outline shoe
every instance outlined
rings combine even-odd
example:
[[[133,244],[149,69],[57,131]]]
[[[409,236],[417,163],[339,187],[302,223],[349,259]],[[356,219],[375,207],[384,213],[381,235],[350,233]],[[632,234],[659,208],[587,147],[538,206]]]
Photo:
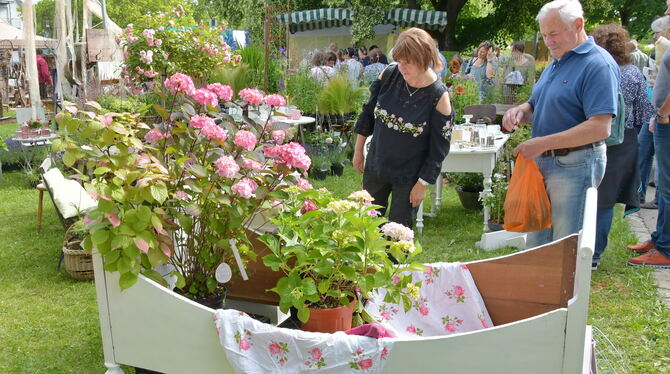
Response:
[[[662,254],[656,250],[652,250],[647,253],[637,257],[630,258],[628,261],[628,265],[641,266],[659,267],[666,268],[670,268],[670,259]]]
[[[654,249],[654,243],[650,240],[644,242],[640,244],[628,245],[627,246],[628,249],[637,253],[642,254],[646,253],[652,249]]]
[[[592,266],[591,270],[594,271],[592,270],[597,270],[598,266],[599,266],[599,262],[592,262]]]
[[[657,202],[653,201],[639,205],[643,209],[658,209],[658,205]]]

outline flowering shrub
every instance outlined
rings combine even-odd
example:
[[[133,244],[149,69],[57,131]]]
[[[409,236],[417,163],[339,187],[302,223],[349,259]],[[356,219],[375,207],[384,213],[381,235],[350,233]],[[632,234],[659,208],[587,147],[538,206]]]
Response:
[[[462,117],[463,113],[463,108],[470,105],[474,105],[478,104],[479,91],[476,80],[470,75],[463,75],[460,73],[454,73],[445,80],[451,91],[452,105],[455,110],[456,120],[455,124],[464,122]]]
[[[88,248],[95,247],[104,257],[107,270],[121,272],[121,289],[131,287],[140,272],[162,283],[163,279],[151,268],[169,262],[176,268],[177,286],[186,297],[201,298],[216,295],[220,287],[214,276],[221,263],[234,264],[235,248],[245,258],[252,255],[247,233],[248,224],[258,213],[280,203],[286,193],[280,192],[295,183],[306,184],[296,174],[309,168],[310,160],[298,143],[287,142],[286,134],[274,136],[280,130],[267,121],[252,122],[246,114],[259,110],[243,101],[230,102],[232,95],[229,87],[221,85],[196,86],[190,76],[178,72],[165,80],[164,85],[171,93],[165,98],[172,106],[157,109],[164,121],[150,129],[138,122],[138,114],[99,113],[97,104],[90,103],[91,110],[80,110],[68,105],[65,111],[58,114],[56,119],[67,131],[53,146],[58,150],[64,150],[64,162],[69,168],[83,165],[93,173],[85,188],[100,199],[98,207],[87,216],[90,234],[85,244]],[[245,122],[237,123],[228,114],[218,112],[219,103],[243,110]],[[266,100],[262,92],[254,91],[254,99]],[[276,104],[284,99],[275,96],[265,101]],[[271,113],[274,108],[269,105],[266,109]]]
[[[378,217],[377,206],[371,204],[372,198],[366,191],[353,192],[346,200],[335,199],[327,190],[315,190],[303,183],[284,190],[288,195],[282,211],[273,221],[278,227],[277,235],[266,234],[260,237],[272,253],[263,257],[264,264],[276,271],[282,271],[285,275],[272,290],[280,296],[280,308],[286,312],[291,306],[297,309],[299,319],[304,322],[310,318],[309,307],[331,308],[349,304],[353,299],[357,300],[357,312],[363,312],[361,300],[369,297],[373,291],[381,287],[388,287],[386,302],[402,302],[406,310],[411,307],[411,299],[419,297],[410,276],[402,275],[403,270],[423,269],[423,265],[411,261],[420,251],[419,245],[414,243],[412,230],[396,223],[387,223],[386,219]],[[373,321],[369,316],[357,315],[356,324],[362,323],[362,319]],[[391,257],[398,261],[399,265],[393,264]]]
[[[215,27],[204,25],[193,27],[187,24],[188,20],[182,22],[184,12],[183,7],[179,6],[170,13],[148,14],[143,20],[143,24],[149,25],[146,29],[136,30],[131,23],[125,28],[121,38],[125,60],[123,73],[133,92],[138,92],[153,85],[156,80],[162,81],[166,76],[170,76],[178,72],[191,76],[198,82],[204,82],[214,70],[225,65],[236,64],[240,62],[240,56],[234,53],[224,39],[222,35],[226,25]],[[206,87],[207,91],[201,91],[196,96],[199,102],[213,102],[211,92],[221,96],[215,87]]]

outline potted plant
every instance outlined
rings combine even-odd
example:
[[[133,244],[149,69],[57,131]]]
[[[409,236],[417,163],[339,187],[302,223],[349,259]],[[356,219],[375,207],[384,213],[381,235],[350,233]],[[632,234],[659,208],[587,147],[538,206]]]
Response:
[[[258,119],[261,106],[270,112],[286,103],[280,95],[266,95],[254,89],[240,90],[240,101],[232,102],[232,88],[215,84],[196,89],[191,77],[178,73],[165,80],[164,87],[168,94],[156,90],[156,94],[164,96],[170,107],[154,106],[164,121],[147,131],[138,122],[138,114],[122,113],[100,114],[100,107],[94,102],[82,110],[67,104],[65,111],[58,114],[57,119],[66,132],[54,144],[54,151],[64,151],[63,160],[66,166],[74,167],[76,160],[83,160],[92,173],[85,185],[88,191],[98,197],[99,206],[85,217],[90,235],[84,241],[84,248],[98,250],[104,259],[107,271],[119,271],[121,290],[132,286],[140,273],[162,284],[166,283],[153,267],[168,263],[175,267],[176,287],[181,294],[193,299],[208,299],[221,294],[223,288],[215,276],[217,268],[236,268],[236,251],[245,261],[255,256],[248,236],[247,227],[256,215],[282,202],[281,190],[303,179],[295,177],[295,171],[306,171],[311,161],[300,144],[283,142],[285,134],[265,121],[257,122],[248,118],[250,113],[255,112]],[[219,100],[228,106],[240,108],[245,113],[241,124],[226,114],[218,112]]]
[[[507,176],[502,169],[505,165],[504,161],[499,161],[496,167],[497,171],[494,170],[492,181],[491,192],[480,192],[480,200],[483,206],[489,208],[490,216],[488,226],[490,231],[500,231],[504,222],[504,203],[508,187],[508,180]]]
[[[479,199],[479,195],[483,190],[483,176],[479,173],[462,173],[449,173],[449,178],[450,184],[454,185],[462,205],[464,208],[472,210],[481,210],[482,208],[481,202]]]
[[[332,174],[336,176],[342,176],[344,171],[344,166],[347,159],[347,155],[345,150],[339,147],[337,149],[330,153],[331,169]]]
[[[264,265],[285,274],[272,290],[280,296],[279,307],[285,311],[292,307],[296,308],[298,319],[307,325],[302,329],[309,329],[319,311],[325,309],[340,308],[345,318],[350,318],[353,311],[357,312],[354,324],[359,325],[365,320],[372,322],[372,318],[363,314],[362,301],[381,287],[386,287],[388,291],[385,301],[400,303],[407,309],[411,306],[411,300],[419,297],[417,285],[412,283],[411,276],[402,274],[404,270],[423,269],[423,265],[411,261],[420,251],[420,246],[414,243],[412,230],[396,223],[389,223],[376,212],[377,206],[371,205],[372,197],[365,191],[354,192],[347,199],[337,200],[330,191],[309,189],[302,192],[298,187],[291,187],[285,190],[288,195],[282,211],[273,221],[279,229],[275,235],[267,234],[260,237],[272,252],[263,258]],[[351,327],[349,320],[322,332],[330,332]]]
[[[310,170],[310,176],[318,180],[324,180],[331,172],[331,162],[327,155],[323,153],[318,153],[311,156],[312,162]]]
[[[351,82],[345,74],[338,74],[328,80],[327,84],[322,89],[318,97],[318,108],[320,113],[326,115],[326,121],[331,125],[342,125],[345,121],[345,115],[348,118],[365,96],[366,92],[366,88],[362,87],[354,87]]]

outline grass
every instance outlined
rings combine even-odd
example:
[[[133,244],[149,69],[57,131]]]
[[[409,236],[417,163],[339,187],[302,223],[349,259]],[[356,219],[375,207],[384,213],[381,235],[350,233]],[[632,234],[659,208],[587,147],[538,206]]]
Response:
[[[5,172],[5,180],[0,186],[0,315],[0,373],[101,373],[104,369],[94,283],[72,281],[63,270],[57,272],[55,268],[64,232],[48,197],[44,200],[43,231],[35,233],[37,191],[29,187],[23,172]],[[599,327],[624,354],[624,359],[635,374],[668,373],[670,345],[669,315],[659,300],[650,269],[623,266],[628,254],[623,246],[636,241],[625,221],[617,217],[613,225],[610,244],[599,269],[593,275],[589,323]],[[462,209],[452,188],[445,188],[442,208],[437,218],[426,218],[424,232],[419,238],[424,248],[421,260],[426,262],[445,261],[466,261],[497,256],[514,250],[483,251],[474,246],[481,232],[482,218],[479,213]],[[348,166],[343,177],[333,177],[314,183],[315,187],[327,186],[339,196],[344,197],[361,186],[361,177]]]

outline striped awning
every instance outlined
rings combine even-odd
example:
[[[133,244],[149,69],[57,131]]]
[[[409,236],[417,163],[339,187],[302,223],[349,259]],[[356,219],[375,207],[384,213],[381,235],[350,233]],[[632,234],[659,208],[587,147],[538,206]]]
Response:
[[[288,22],[291,33],[302,31],[328,28],[351,25],[354,16],[354,12],[348,9],[338,8],[326,8],[319,9],[299,11],[286,14],[282,14],[278,16],[279,21],[284,24]],[[388,12],[383,22],[386,24],[391,24],[403,27],[411,27],[415,26],[427,29],[442,30],[446,27],[447,21],[447,16],[446,12],[438,11],[431,11],[401,8],[394,8]]]
[[[350,9],[336,8],[324,8],[319,9],[299,11],[286,14],[282,14],[278,16],[280,22],[283,23],[289,22],[290,33],[302,31],[320,29],[343,26],[348,26],[352,24],[352,19],[353,13]]]

